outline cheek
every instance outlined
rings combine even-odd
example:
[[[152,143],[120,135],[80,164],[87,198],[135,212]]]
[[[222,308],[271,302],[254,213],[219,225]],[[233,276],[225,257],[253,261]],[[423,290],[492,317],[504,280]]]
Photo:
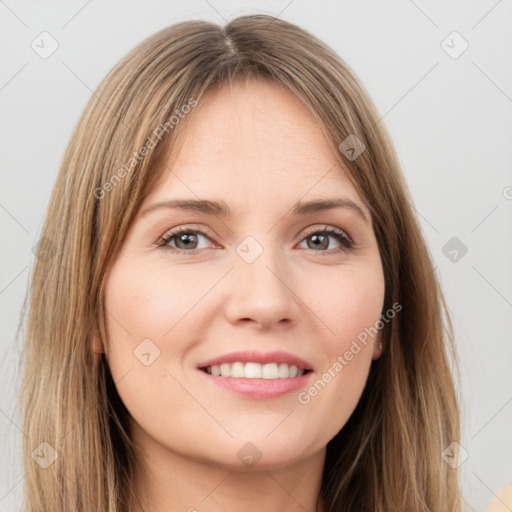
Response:
[[[149,272],[148,268],[125,259],[117,261],[111,271],[105,284],[104,299],[106,326],[108,337],[108,364],[120,398],[138,423],[143,424],[150,418],[153,425],[165,424],[170,432],[179,425],[168,421],[167,413],[174,408],[186,408],[191,398],[177,386],[167,370],[173,366],[168,363],[171,358],[175,364],[180,364],[184,352],[180,347],[180,342],[170,343],[171,338],[184,339],[180,321],[192,307],[196,293],[188,293],[187,289],[193,290],[195,285],[178,279],[178,272],[173,274],[172,279],[161,272]]]
[[[111,271],[105,284],[104,299],[106,326],[108,337],[108,363],[115,382],[122,378],[124,387],[128,386],[128,380],[137,383],[133,392],[135,396],[150,396],[151,390],[164,389],[174,382],[166,371],[184,367],[186,357],[194,339],[206,328],[208,320],[198,314],[208,303],[204,298],[206,292],[214,286],[218,276],[209,272],[189,272],[175,268],[170,270],[164,266],[142,264],[125,257],[117,260]],[[130,379],[124,377],[130,371]],[[147,392],[143,393],[145,387]]]
[[[112,339],[114,343],[129,336],[133,343],[138,339],[150,338],[157,343],[164,338],[168,337],[169,333],[187,314],[211,285],[201,280],[199,275],[191,273],[185,273],[177,271],[169,272],[152,270],[146,265],[139,265],[133,264],[128,261],[119,261],[112,270],[105,288],[105,308]]]
[[[382,315],[385,286],[380,260],[377,264],[351,268],[346,267],[330,279],[326,280],[327,284],[318,295],[315,312],[328,328],[321,340],[321,350],[324,356],[322,366],[308,387],[298,395],[298,401],[309,413],[325,422],[326,433],[332,438],[347,421],[357,405],[365,386],[371,365],[375,337],[368,334]]]
[[[105,285],[104,296],[105,318],[108,337],[108,362],[115,382],[122,378],[127,381],[137,377],[140,395],[144,395],[144,387],[149,387],[149,382],[156,378],[155,370],[159,365],[162,353],[165,349],[161,342],[163,334],[171,328],[174,322],[173,307],[171,300],[172,288],[166,296],[162,290],[166,289],[165,283],[156,284],[144,268],[133,264],[127,259],[119,259],[111,270]],[[123,377],[130,372],[130,379]]]
[[[338,352],[350,346],[351,342],[367,329],[373,326],[379,320],[384,303],[385,284],[380,265],[376,265],[370,267],[347,269],[341,271],[327,280],[321,294],[318,294],[319,316],[325,323],[328,328],[329,337],[332,341],[330,347]]]

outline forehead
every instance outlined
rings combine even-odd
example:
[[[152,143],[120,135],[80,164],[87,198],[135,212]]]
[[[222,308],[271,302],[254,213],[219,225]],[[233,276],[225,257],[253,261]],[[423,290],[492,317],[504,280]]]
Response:
[[[309,200],[338,195],[361,202],[358,193],[337,160],[320,126],[306,106],[290,91],[281,85],[266,81],[250,81],[245,83],[226,84],[207,94],[188,119],[177,145],[169,155],[165,164],[166,170],[162,179],[151,195],[151,199],[160,199],[172,196],[203,198],[215,197],[225,199],[226,203],[255,208],[276,200],[295,202],[304,197]]]

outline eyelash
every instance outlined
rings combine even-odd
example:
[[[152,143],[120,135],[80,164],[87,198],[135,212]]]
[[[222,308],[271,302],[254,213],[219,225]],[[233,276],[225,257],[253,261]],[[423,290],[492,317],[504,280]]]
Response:
[[[327,226],[322,229],[314,229],[307,232],[304,236],[301,242],[311,236],[317,234],[333,236],[342,245],[338,248],[333,250],[317,251],[310,249],[312,252],[317,252],[323,256],[334,256],[340,253],[346,253],[353,249],[354,245],[351,239],[341,230]],[[186,255],[195,255],[203,249],[184,250],[172,247],[168,245],[171,240],[183,234],[199,234],[209,238],[208,233],[198,229],[194,229],[187,227],[181,227],[168,232],[159,239],[157,243],[157,247],[162,247],[176,253]]]

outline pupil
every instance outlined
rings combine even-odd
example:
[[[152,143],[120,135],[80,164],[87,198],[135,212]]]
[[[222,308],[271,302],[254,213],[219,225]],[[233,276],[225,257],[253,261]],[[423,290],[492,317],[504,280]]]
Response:
[[[314,242],[316,247],[322,246],[320,247],[325,248],[326,248],[326,246],[325,241],[327,240],[328,242],[328,238],[326,236],[322,235],[314,235],[313,234],[312,239]],[[324,243],[322,245],[322,240],[318,240],[322,238]],[[319,244],[314,241],[318,241],[320,242]]]
[[[185,242],[185,246],[189,246],[191,241],[193,244],[193,241],[194,236],[189,234],[184,234],[180,236],[180,240],[181,242]],[[191,238],[192,240],[190,240]]]

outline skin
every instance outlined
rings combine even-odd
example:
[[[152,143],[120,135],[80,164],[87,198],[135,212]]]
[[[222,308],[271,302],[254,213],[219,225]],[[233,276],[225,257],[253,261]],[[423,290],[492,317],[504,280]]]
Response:
[[[236,350],[288,351],[308,361],[314,368],[306,390],[346,352],[362,330],[375,324],[383,311],[384,293],[383,269],[368,209],[340,166],[314,117],[292,93],[277,85],[262,81],[223,87],[211,93],[189,116],[185,140],[173,157],[169,156],[163,178],[144,202],[107,277],[105,292],[108,342],[108,362],[120,396],[131,415],[133,440],[140,449],[135,467],[133,511],[306,511],[322,510],[319,495],[326,445],[345,424],[356,406],[364,388],[372,360],[380,357],[379,337],[373,337],[308,404],[299,403],[296,392],[276,398],[262,400],[242,396],[206,381],[197,368],[199,362]],[[237,214],[229,218],[164,208],[141,215],[148,206],[172,198],[209,199],[226,202]],[[297,201],[345,197],[360,205],[367,222],[352,209],[340,208],[298,217],[289,213]],[[207,232],[185,245],[177,235],[167,246],[157,247],[156,242],[171,229],[182,226]],[[343,245],[332,235],[318,247],[312,239],[327,226],[343,230],[353,241],[356,248],[334,253]],[[250,265],[236,252],[237,246],[250,234],[264,250]],[[161,353],[148,367],[133,354],[143,339],[150,339]],[[248,441],[256,447],[262,457],[250,468],[236,454]],[[95,351],[102,351],[101,340],[94,338]]]

